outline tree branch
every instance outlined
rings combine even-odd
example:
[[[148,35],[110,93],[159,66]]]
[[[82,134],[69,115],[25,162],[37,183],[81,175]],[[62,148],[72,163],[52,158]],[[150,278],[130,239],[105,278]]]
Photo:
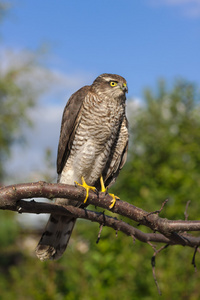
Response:
[[[194,221],[180,220],[176,221],[160,218],[158,214],[161,210],[151,213],[147,212],[135,206],[120,200],[116,201],[115,205],[111,210],[112,212],[128,218],[135,221],[141,225],[145,225],[154,231],[154,233],[144,233],[140,230],[130,225],[125,222],[112,217],[108,216],[103,213],[93,211],[73,206],[63,206],[50,203],[45,203],[37,202],[33,200],[29,201],[21,200],[24,199],[28,199],[42,197],[50,199],[57,198],[65,198],[75,200],[83,203],[85,196],[85,190],[82,188],[69,185],[47,183],[40,181],[40,182],[20,184],[13,185],[1,188],[0,191],[0,209],[12,210],[21,213],[33,213],[37,214],[42,213],[50,213],[73,216],[77,218],[87,219],[91,221],[111,227],[143,242],[152,242],[165,243],[171,245],[179,244],[185,246],[196,247],[200,245],[200,237],[196,237],[186,233],[188,231],[200,231],[200,221]],[[112,197],[103,193],[96,194],[90,191],[87,204],[92,204],[98,207],[104,208],[108,210],[112,200]],[[161,208],[162,210],[164,203]]]

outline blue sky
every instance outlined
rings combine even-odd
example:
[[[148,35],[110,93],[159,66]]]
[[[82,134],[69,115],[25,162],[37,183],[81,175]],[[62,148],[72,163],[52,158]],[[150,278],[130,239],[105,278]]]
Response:
[[[30,147],[24,150],[24,165],[29,166],[31,170],[37,170],[41,164],[46,146],[52,148],[56,159],[56,155],[62,112],[68,95],[85,84],[89,84],[100,74],[105,72],[116,73],[125,77],[128,81],[129,97],[141,99],[144,87],[155,88],[158,78],[165,78],[170,85],[177,78],[184,78],[200,85],[200,0],[101,0],[97,1],[85,0],[61,0],[57,1],[49,0],[16,0],[11,2],[11,8],[0,28],[1,39],[0,50],[9,48],[15,51],[28,50],[35,51],[43,45],[48,45],[49,51],[44,63],[51,69],[67,77],[67,83],[62,92],[46,98],[45,105],[37,108],[32,114],[36,125],[35,129],[27,134]],[[13,161],[10,165],[14,168],[19,168],[20,164],[19,157],[22,149],[14,148]],[[56,110],[51,104],[57,104]]]
[[[134,97],[141,97],[143,88],[147,86],[155,86],[157,79],[161,77],[166,78],[169,82],[178,77],[182,77],[200,84],[199,70],[200,66],[200,1],[186,0],[142,0],[138,1],[130,0],[101,0],[97,1],[87,0],[83,1],[79,0],[70,1],[66,0],[36,0],[32,1],[18,0],[11,2],[12,8],[1,27],[1,32],[3,45],[11,48],[36,50],[43,44],[49,45],[49,55],[46,62],[49,67],[63,72],[69,75],[81,74],[84,83],[89,84],[95,77],[104,72],[115,73],[122,75],[127,79],[129,87],[129,96]]]

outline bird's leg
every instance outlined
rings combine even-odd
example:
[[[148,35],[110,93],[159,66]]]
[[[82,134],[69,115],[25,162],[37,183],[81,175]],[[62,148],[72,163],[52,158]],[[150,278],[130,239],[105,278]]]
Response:
[[[101,188],[101,192],[107,193],[105,192],[107,192],[107,188],[105,187],[102,175],[101,174],[100,180]]]
[[[101,174],[100,180],[101,188],[101,192],[107,193],[107,192],[108,187],[105,187],[102,175]],[[113,199],[111,202],[111,205],[109,207],[110,209],[114,207],[115,204],[117,199],[118,199],[120,198],[114,195],[115,194],[108,193]]]
[[[85,181],[83,175],[81,178],[82,182],[82,184],[79,183],[75,181],[75,184],[84,188],[85,188],[86,192],[86,196],[84,202],[85,204],[86,202],[89,194],[89,190],[94,190],[92,191],[96,192],[96,188],[92,186],[87,185]]]

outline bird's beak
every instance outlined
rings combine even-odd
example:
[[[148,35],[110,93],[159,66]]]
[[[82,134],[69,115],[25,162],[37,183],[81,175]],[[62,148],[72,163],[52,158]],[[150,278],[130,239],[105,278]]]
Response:
[[[123,83],[122,88],[122,90],[126,93],[128,93],[128,87],[126,83]]]

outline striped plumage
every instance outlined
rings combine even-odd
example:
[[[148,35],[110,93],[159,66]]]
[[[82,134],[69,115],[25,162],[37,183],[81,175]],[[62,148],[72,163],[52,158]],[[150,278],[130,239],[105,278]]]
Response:
[[[111,74],[103,74],[96,78],[92,85],[83,87],[71,96],[64,110],[62,121],[57,160],[58,182],[68,184],[74,184],[75,181],[81,182],[81,177],[83,176],[87,184],[95,187],[100,191],[100,177],[102,176],[106,187],[114,183],[119,172],[123,166],[126,160],[128,141],[128,126],[125,111],[125,104],[127,88],[126,80],[122,76]],[[72,232],[76,219],[72,218],[55,215],[51,215],[44,232],[36,249],[37,256],[42,260],[59,258],[65,250]],[[73,205],[75,206],[79,205],[77,201],[62,199],[55,199],[57,204]]]

